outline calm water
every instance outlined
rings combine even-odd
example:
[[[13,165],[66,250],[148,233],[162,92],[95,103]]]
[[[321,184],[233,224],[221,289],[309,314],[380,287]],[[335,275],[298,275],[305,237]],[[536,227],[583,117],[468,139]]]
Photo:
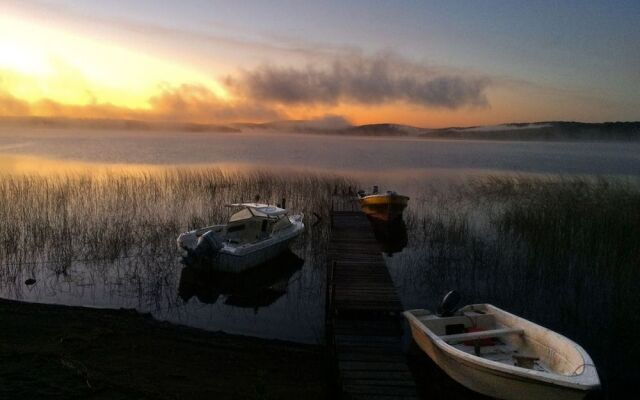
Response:
[[[45,172],[58,169],[85,169],[97,164],[174,165],[217,165],[228,168],[286,171],[315,171],[352,176],[364,185],[379,184],[408,193],[414,199],[410,207],[414,207],[425,193],[471,176],[491,174],[546,174],[614,176],[636,179],[640,177],[640,143],[485,142],[366,138],[251,133],[241,134],[122,132],[51,130],[15,130],[3,128],[0,132],[0,168],[6,172]],[[55,273],[55,265],[42,262],[28,264],[20,270],[15,283],[0,286],[0,296],[31,301],[100,307],[126,307],[152,313],[156,318],[211,330],[312,343],[321,341],[323,336],[325,247],[328,230],[326,221],[313,226],[308,222],[309,229],[278,262],[278,268],[269,264],[242,278],[198,275],[179,264],[176,250],[170,250],[154,259],[120,259],[114,263],[77,261],[66,275]],[[424,249],[410,230],[391,233],[394,238],[387,261],[405,308],[432,307],[447,288],[455,287],[481,298],[465,298],[470,302],[493,302],[566,334],[582,344],[607,368],[618,359],[605,356],[616,338],[607,336],[606,330],[594,328],[611,322],[610,317],[590,314],[574,316],[575,324],[567,324],[566,314],[594,306],[581,296],[552,289],[526,293],[519,299],[510,298],[493,284],[495,277],[479,275],[469,277],[465,270],[423,272]],[[587,281],[582,290],[590,291],[597,297],[603,293],[602,282]],[[36,278],[36,284],[28,286],[22,283],[29,277]],[[600,312],[607,304],[604,300],[594,307]],[[541,296],[558,296],[552,301],[541,300]],[[173,249],[174,243],[168,239],[166,247]],[[538,288],[542,283],[526,282]]]
[[[0,153],[30,155],[96,163],[174,164],[200,164],[243,165],[265,167],[304,168],[340,173],[351,172],[397,177],[409,174],[429,176],[440,171],[497,171],[531,173],[543,173],[640,175],[640,143],[603,143],[454,141],[384,138],[372,138],[254,133],[240,133],[224,134],[179,132],[175,133],[82,131],[64,130],[38,130],[18,131],[14,129],[0,128]]]

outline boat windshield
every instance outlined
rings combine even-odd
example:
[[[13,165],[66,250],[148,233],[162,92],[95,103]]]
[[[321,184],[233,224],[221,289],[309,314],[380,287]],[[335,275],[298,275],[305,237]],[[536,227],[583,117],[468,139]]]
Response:
[[[229,222],[234,222],[249,219],[253,217],[257,217],[276,220],[280,220],[284,216],[286,215],[286,210],[275,207],[269,206],[265,206],[261,207],[247,207],[237,212],[230,217]]]
[[[252,211],[253,215],[260,217],[268,218],[270,216],[263,212],[258,209],[253,209]]]
[[[244,208],[231,216],[229,220],[229,222],[233,222],[243,220],[249,219],[253,217],[253,215],[249,209],[248,208]]]

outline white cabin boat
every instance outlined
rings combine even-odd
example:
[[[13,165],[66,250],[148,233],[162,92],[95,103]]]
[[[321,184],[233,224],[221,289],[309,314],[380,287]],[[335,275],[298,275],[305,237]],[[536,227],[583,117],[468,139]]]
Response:
[[[290,242],[304,230],[303,213],[289,216],[285,209],[271,205],[255,203],[239,203],[228,205],[241,209],[231,216],[227,224],[214,225],[183,233],[177,239],[178,247],[187,251],[187,256],[183,259],[186,264],[204,261],[210,263],[215,270],[233,272],[240,272],[263,263],[277,256],[288,248]]]
[[[583,348],[564,336],[489,304],[467,305],[450,316],[443,317],[421,309],[405,311],[404,315],[409,322],[414,340],[427,355],[454,380],[474,391],[500,399],[534,399],[538,400],[565,399],[580,399],[601,385],[592,360]]]

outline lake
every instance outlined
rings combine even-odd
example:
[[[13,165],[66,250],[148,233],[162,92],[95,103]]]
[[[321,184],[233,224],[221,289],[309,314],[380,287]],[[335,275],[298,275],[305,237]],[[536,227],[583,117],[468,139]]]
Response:
[[[413,174],[429,176],[440,171],[456,171],[461,173],[483,171],[494,171],[553,174],[561,173],[572,174],[640,175],[640,142],[530,142],[433,140],[402,138],[353,137],[294,134],[280,134],[261,132],[236,133],[158,132],[47,130],[19,130],[0,127],[0,153],[23,155],[95,163],[149,164],[156,165],[199,164],[269,168],[310,169],[342,174],[352,172],[373,176],[379,175],[397,177]]]
[[[148,171],[158,172],[175,167],[198,169],[218,167],[225,171],[271,173],[293,176],[304,174],[349,178],[345,185],[361,187],[379,184],[384,189],[394,189],[412,196],[401,232],[391,232],[391,247],[385,257],[405,308],[434,307],[442,293],[457,287],[468,302],[492,302],[569,336],[584,346],[593,356],[607,385],[618,390],[631,383],[629,358],[613,353],[624,351],[619,335],[627,328],[640,328],[634,319],[621,326],[620,304],[626,312],[638,308],[638,296],[630,293],[631,281],[624,282],[604,274],[591,278],[580,269],[544,275],[528,273],[523,265],[512,271],[485,256],[482,262],[487,268],[460,261],[465,255],[450,259],[452,239],[434,243],[433,232],[420,227],[440,214],[431,215],[438,204],[455,218],[458,188],[470,178],[479,179],[489,176],[526,177],[600,177],[637,184],[640,173],[640,144],[607,142],[528,142],[433,140],[265,133],[124,132],[29,129],[20,130],[0,128],[0,172],[13,175],[32,174],[96,173],[103,170]],[[217,194],[210,208],[219,208],[222,201],[252,200],[254,193],[275,202],[287,196],[288,207],[305,209],[307,233],[292,245],[292,252],[240,279],[228,276],[202,275],[181,266],[174,239],[187,222],[161,232],[146,256],[121,254],[111,259],[70,258],[64,269],[44,251],[33,249],[34,259],[22,256],[0,261],[8,272],[1,279],[0,297],[93,307],[134,308],[160,319],[210,330],[318,344],[323,338],[325,250],[328,227],[326,215],[329,199],[313,203],[316,188],[300,195],[286,183],[285,189],[250,186]],[[482,229],[491,219],[483,208],[462,202],[467,217],[476,225],[464,232],[484,238],[492,235]],[[568,279],[577,282],[568,289],[562,284]],[[29,277],[37,282],[31,286],[23,284]],[[490,247],[490,237],[480,250]],[[433,256],[437,250],[443,252],[440,258]],[[465,252],[466,244],[454,250]],[[264,192],[252,193],[254,187]]]

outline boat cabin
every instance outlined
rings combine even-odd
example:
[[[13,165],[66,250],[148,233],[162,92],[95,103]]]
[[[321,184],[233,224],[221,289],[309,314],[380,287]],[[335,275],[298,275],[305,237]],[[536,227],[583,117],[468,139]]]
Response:
[[[231,243],[250,243],[268,238],[269,237],[280,230],[290,226],[291,222],[287,216],[287,210],[274,206],[265,204],[253,203],[238,203],[227,206],[242,208],[234,214],[232,214],[224,230],[223,235],[226,240]]]

